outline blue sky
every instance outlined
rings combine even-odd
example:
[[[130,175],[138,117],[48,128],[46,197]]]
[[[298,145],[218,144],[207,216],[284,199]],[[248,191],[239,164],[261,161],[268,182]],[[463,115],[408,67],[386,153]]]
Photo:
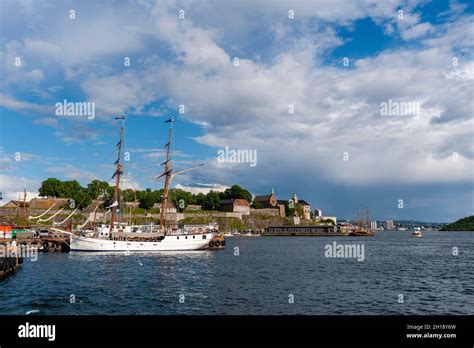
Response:
[[[153,181],[153,173],[159,173],[167,134],[166,118],[175,116],[174,169],[181,169],[200,163],[206,166],[177,177],[173,185],[196,192],[238,183],[256,194],[266,194],[274,187],[279,199],[289,198],[293,191],[326,214],[350,219],[361,205],[369,206],[377,219],[417,219],[429,221],[450,221],[473,213],[474,146],[473,141],[473,5],[467,1],[263,1],[40,1],[2,1],[0,51],[2,66],[0,105],[0,187],[4,200],[16,198],[26,178],[31,197],[45,178],[77,179],[84,184],[94,178],[110,180],[119,128],[115,115],[127,114],[125,146],[131,160],[126,163],[125,187],[159,189],[163,183]],[[224,148],[256,150],[259,160],[255,168],[246,163],[218,163],[217,151]],[[55,103],[64,101],[95,103],[96,118],[55,115]],[[420,117],[381,116],[381,103],[389,101],[420,104]],[[124,66],[124,57],[130,57],[131,66]],[[178,114],[179,105],[185,105],[185,114]],[[21,58],[21,66],[15,66],[16,57]],[[287,112],[291,103],[295,113]]]

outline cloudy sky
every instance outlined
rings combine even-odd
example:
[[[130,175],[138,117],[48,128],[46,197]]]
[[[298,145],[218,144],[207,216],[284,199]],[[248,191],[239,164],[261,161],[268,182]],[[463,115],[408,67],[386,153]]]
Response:
[[[162,183],[153,180],[153,173],[159,173],[166,141],[166,119],[175,116],[174,168],[178,170],[203,162],[205,166],[176,178],[174,186],[202,190],[240,184],[256,194],[267,194],[274,187],[279,199],[287,199],[294,192],[327,215],[351,219],[358,208],[367,205],[378,219],[419,219],[427,221],[450,221],[473,213],[474,142],[473,99],[474,60],[473,5],[463,1],[390,0],[202,1],[47,1],[1,1],[0,158],[0,188],[4,201],[17,197],[25,179],[31,197],[45,178],[77,179],[84,184],[94,178],[110,180],[120,124],[113,117],[126,113],[125,151],[131,155],[126,163],[125,187],[161,189]],[[257,165],[218,162],[218,151],[225,148],[257,151]],[[95,117],[56,114],[55,104],[62,101],[95,103]],[[383,114],[381,104],[390,102],[420,106],[417,115]]]

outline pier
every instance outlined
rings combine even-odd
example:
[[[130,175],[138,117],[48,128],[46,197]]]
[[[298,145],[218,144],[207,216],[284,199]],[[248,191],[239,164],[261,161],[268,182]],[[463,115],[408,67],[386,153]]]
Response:
[[[330,224],[324,225],[297,225],[275,226],[268,227],[264,229],[262,236],[345,236],[345,235],[337,231],[336,226]]]
[[[46,237],[34,238],[17,238],[16,242],[18,246],[27,245],[36,246],[39,251],[48,252],[66,252],[70,250],[69,245],[69,237],[51,236],[44,236]],[[13,239],[0,239],[0,245],[3,244],[11,243]]]
[[[0,279],[5,277],[10,274],[14,273],[21,265],[23,261],[18,252],[18,246],[13,246],[8,243],[2,243],[0,240]]]

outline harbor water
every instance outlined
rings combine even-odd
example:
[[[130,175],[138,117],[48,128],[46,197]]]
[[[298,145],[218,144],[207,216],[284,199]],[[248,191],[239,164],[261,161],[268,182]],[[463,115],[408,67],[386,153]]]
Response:
[[[412,238],[410,232],[380,232],[374,237],[245,237],[226,238],[226,250],[143,254],[41,253],[35,262],[25,259],[21,270],[0,282],[0,314],[23,314],[30,312],[47,315],[104,314],[271,314],[474,314],[474,232],[423,232],[423,238]],[[352,257],[327,257],[326,249],[333,243],[363,245],[364,256],[363,260]]]

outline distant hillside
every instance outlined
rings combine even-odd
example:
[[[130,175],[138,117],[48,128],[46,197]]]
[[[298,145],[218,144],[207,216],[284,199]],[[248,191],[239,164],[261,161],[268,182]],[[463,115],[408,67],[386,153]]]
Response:
[[[472,216],[471,216],[460,219],[453,223],[447,225],[443,228],[440,230],[445,231],[474,231],[474,215]]]

